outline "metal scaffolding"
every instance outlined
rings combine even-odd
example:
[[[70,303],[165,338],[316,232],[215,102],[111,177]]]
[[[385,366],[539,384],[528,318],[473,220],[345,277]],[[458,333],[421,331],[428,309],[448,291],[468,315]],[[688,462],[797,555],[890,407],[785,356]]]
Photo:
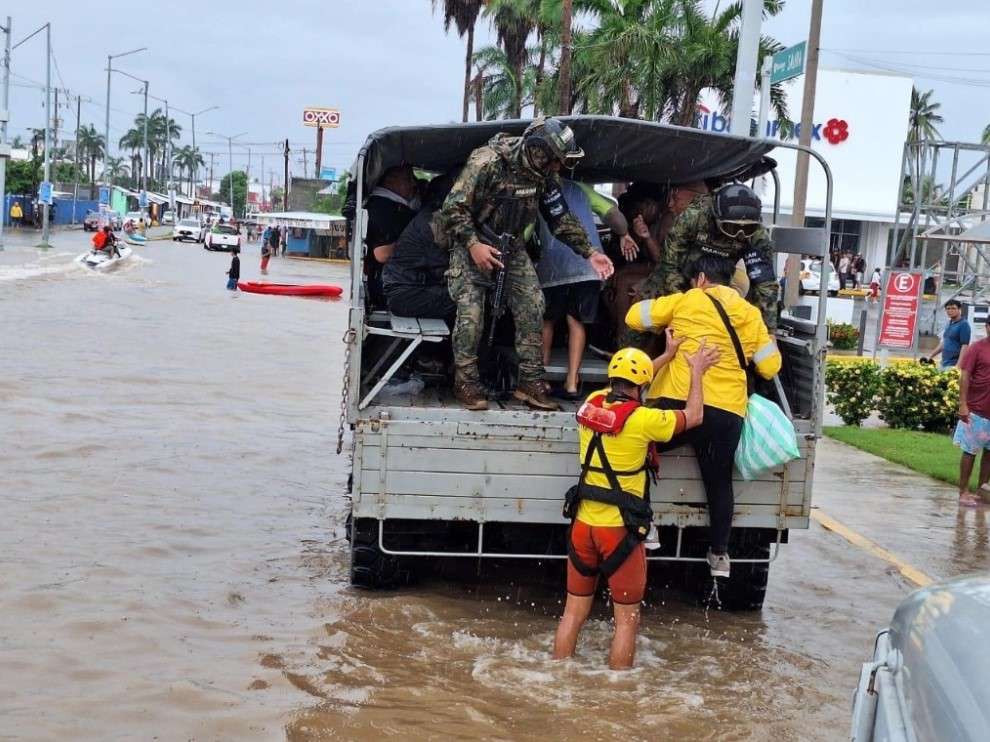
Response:
[[[975,307],[990,305],[990,225],[986,225],[990,214],[990,145],[924,140],[919,142],[906,142],[903,153],[898,204],[888,257],[888,270],[908,270],[922,272],[925,295],[936,295],[932,312],[923,319],[929,333],[935,333],[941,304],[952,298]]]

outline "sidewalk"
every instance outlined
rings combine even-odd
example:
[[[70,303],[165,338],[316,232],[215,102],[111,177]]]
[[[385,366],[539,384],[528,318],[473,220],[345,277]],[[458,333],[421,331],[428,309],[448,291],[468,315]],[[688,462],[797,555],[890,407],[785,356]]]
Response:
[[[818,441],[816,460],[813,506],[858,532],[937,580],[972,572],[990,570],[990,507],[958,508],[958,491],[953,487],[828,438]]]

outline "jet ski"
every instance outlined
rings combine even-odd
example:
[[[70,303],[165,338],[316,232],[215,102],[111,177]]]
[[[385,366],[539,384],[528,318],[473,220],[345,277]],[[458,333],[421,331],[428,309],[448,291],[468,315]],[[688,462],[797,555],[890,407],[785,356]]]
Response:
[[[77,257],[75,262],[97,271],[108,271],[113,269],[121,262],[126,260],[132,256],[133,249],[125,245],[118,245],[119,256],[112,253],[104,250],[96,251],[89,251]]]

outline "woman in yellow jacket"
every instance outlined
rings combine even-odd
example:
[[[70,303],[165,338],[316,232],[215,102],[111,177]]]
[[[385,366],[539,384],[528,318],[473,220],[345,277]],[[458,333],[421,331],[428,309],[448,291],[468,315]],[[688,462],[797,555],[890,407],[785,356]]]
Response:
[[[764,323],[759,309],[745,301],[729,284],[735,267],[729,260],[712,255],[703,255],[689,270],[692,288],[688,291],[634,304],[626,315],[626,325],[635,330],[662,333],[666,327],[672,328],[676,352],[672,361],[660,369],[646,396],[648,405],[664,409],[683,409],[690,386],[690,371],[686,358],[697,351],[702,341],[720,348],[720,360],[704,377],[704,420],[701,426],[676,437],[664,448],[672,448],[689,443],[694,447],[708,500],[711,540],[708,561],[712,577],[728,577],[730,572],[728,548],[734,504],[732,477],[734,456],[741,434],[748,401],[747,375],[740,362],[732,337],[719,311],[720,306],[736,334],[747,364],[752,364],[759,375],[771,379],[781,369],[781,356]]]

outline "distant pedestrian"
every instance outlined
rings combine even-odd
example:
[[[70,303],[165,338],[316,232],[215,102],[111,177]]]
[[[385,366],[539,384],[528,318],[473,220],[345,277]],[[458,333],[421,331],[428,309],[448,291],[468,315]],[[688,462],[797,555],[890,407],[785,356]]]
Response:
[[[227,273],[228,277],[227,285],[227,289],[231,291],[236,291],[238,287],[238,283],[240,274],[240,269],[239,248],[235,246],[232,249],[232,258],[230,267]]]
[[[985,338],[972,345],[962,358],[960,365],[960,394],[958,420],[953,439],[954,444],[962,450],[959,485],[959,505],[972,506],[990,502],[990,493],[985,486],[990,480],[990,456],[986,453],[990,446],[990,338]],[[969,490],[969,484],[977,452],[982,451],[976,494]],[[990,332],[990,317],[987,317],[987,327]]]
[[[272,247],[270,242],[264,242],[261,247],[261,262],[260,269],[262,274],[267,274],[267,269],[270,258],[272,254]]]
[[[941,353],[942,357],[941,368],[943,370],[957,366],[964,355],[971,339],[971,328],[969,324],[962,316],[962,305],[958,300],[950,299],[943,306],[949,321],[943,332],[942,340],[928,358],[933,361]]]
[[[838,273],[840,285],[840,290],[845,290],[847,281],[850,261],[847,253],[843,253],[840,258],[838,268]]]
[[[857,255],[854,260],[854,264],[855,288],[860,289],[863,285],[866,263],[865,258],[861,255]]]
[[[23,211],[19,201],[15,200],[10,208],[10,221],[15,229],[20,229],[23,219]]]
[[[287,244],[287,227],[283,227],[279,229],[279,239],[281,247],[281,255],[285,255],[286,248]]]
[[[878,302],[882,279],[882,274],[880,268],[875,268],[871,278],[870,287],[870,299],[873,304]]]

